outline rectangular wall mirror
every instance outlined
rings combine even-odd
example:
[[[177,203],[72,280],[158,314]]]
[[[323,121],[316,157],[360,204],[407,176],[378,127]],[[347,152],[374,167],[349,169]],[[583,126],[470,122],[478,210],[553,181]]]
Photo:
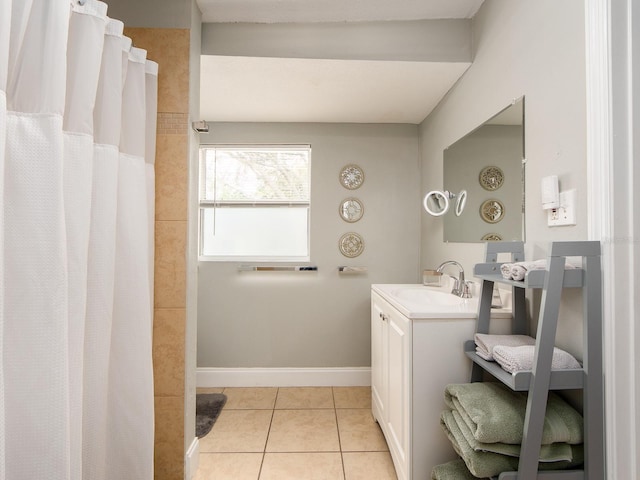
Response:
[[[468,134],[445,149],[443,156],[444,189],[455,194],[467,190],[466,205],[461,215],[457,216],[451,213],[443,216],[444,224],[444,241],[471,243],[489,241],[524,241],[524,177],[525,173],[524,150],[524,97],[517,100]]]

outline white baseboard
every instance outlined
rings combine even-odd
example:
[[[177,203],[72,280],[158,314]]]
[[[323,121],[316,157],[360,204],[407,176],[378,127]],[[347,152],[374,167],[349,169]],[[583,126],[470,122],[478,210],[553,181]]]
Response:
[[[199,457],[200,449],[199,444],[199,440],[196,436],[191,444],[185,456],[185,467],[184,480],[191,480],[195,475],[198,469],[199,463]]]
[[[371,367],[315,368],[206,368],[197,368],[196,381],[196,387],[276,387],[299,386],[371,386]]]

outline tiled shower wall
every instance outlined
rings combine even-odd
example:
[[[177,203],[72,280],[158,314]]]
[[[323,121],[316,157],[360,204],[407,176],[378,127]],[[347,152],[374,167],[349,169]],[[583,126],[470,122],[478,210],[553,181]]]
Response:
[[[189,29],[150,28],[125,28],[125,34],[132,38],[134,45],[148,51],[148,58],[159,63],[157,145],[155,171],[156,175],[155,232],[155,270],[153,348],[155,411],[155,480],[183,480],[184,472],[185,327],[186,321],[186,252],[187,228],[189,73]]]

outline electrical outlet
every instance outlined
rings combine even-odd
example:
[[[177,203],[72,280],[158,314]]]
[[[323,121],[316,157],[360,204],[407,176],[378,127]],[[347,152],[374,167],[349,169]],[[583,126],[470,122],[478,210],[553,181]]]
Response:
[[[548,226],[552,227],[559,226],[576,225],[576,214],[575,210],[576,196],[576,190],[574,189],[559,193],[559,199],[560,207],[548,210]]]

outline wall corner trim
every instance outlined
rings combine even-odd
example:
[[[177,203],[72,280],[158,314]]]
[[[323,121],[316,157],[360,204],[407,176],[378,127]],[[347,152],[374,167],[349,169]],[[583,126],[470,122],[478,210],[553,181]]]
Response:
[[[371,386],[371,367],[303,368],[218,368],[204,367],[197,369],[196,387],[278,387],[301,386]]]
[[[198,469],[199,465],[199,456],[200,452],[199,439],[195,436],[192,442],[185,455],[184,476],[185,480],[191,480],[195,475]]]

